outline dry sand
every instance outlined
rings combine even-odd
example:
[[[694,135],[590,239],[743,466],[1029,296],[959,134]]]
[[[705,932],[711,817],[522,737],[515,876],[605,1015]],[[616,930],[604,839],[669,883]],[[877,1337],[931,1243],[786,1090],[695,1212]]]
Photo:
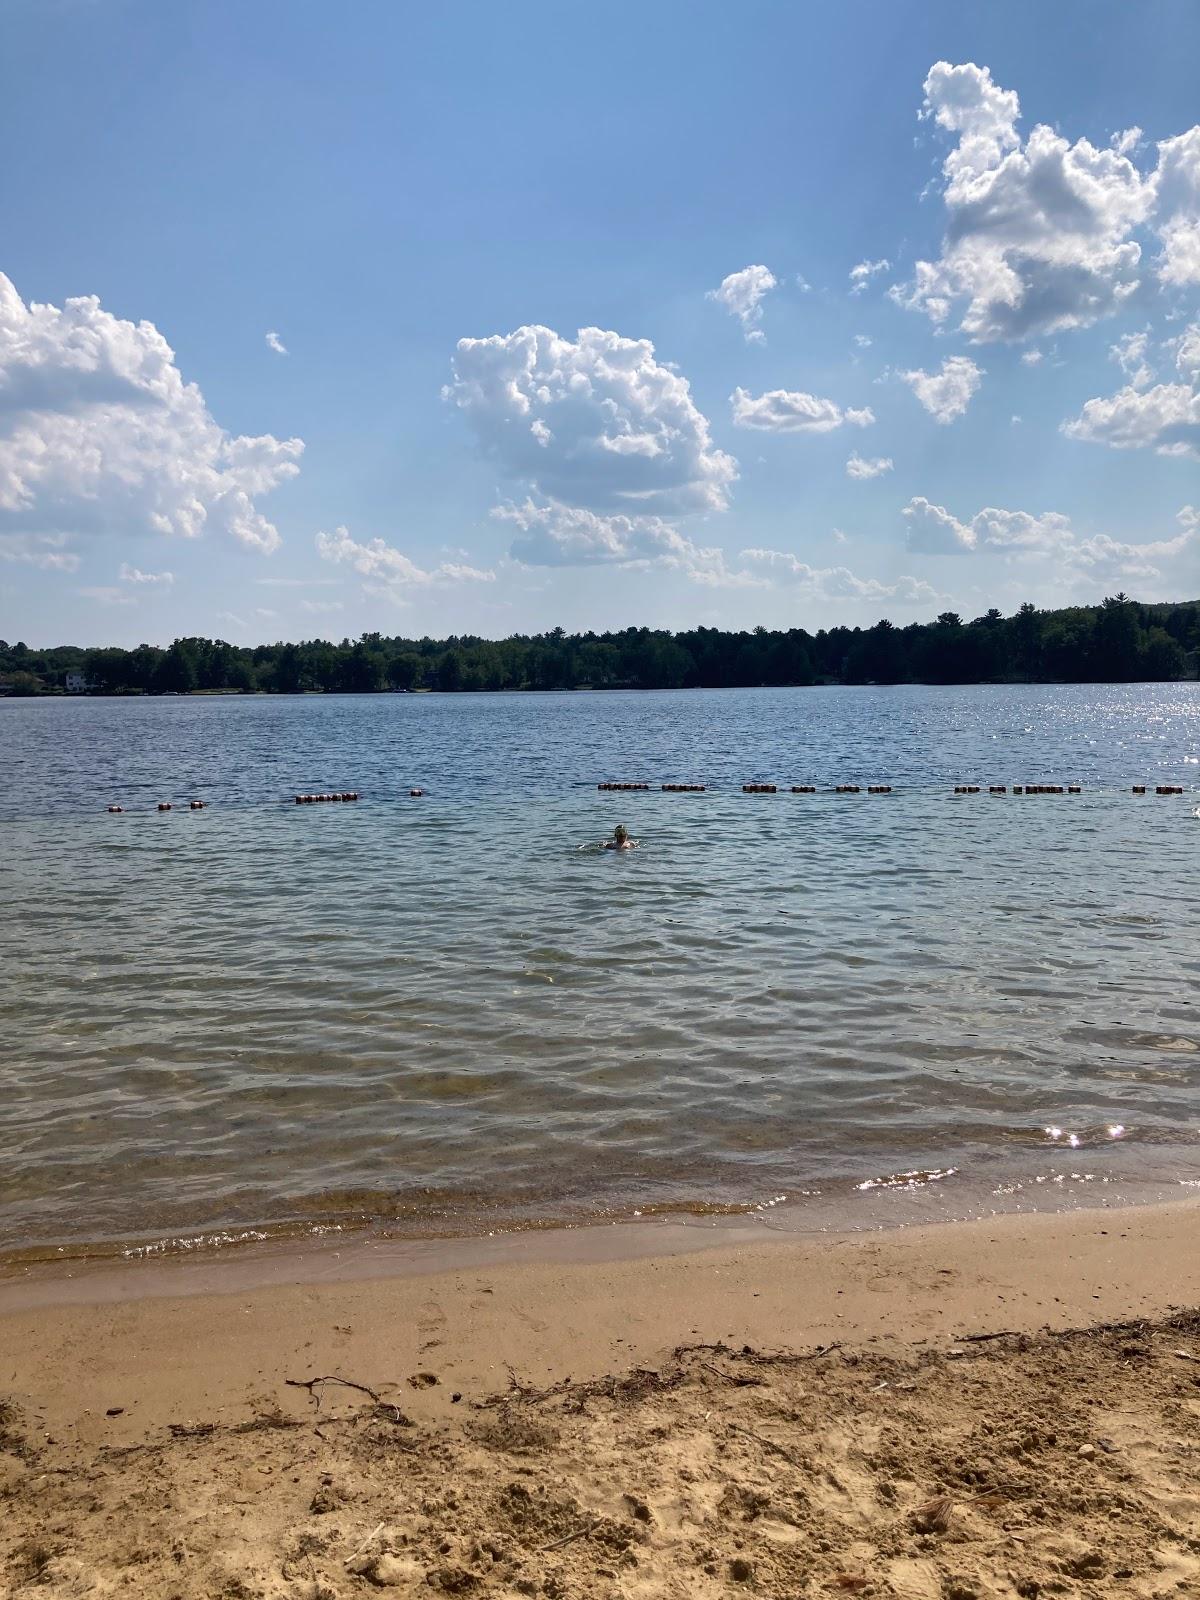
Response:
[[[327,1597],[372,1594],[585,1597],[853,1594],[953,1600],[1043,1593],[1200,1597],[1200,1353],[1198,1209],[1193,1203],[918,1228],[816,1241],[722,1231],[720,1245],[698,1251],[699,1229],[608,1230],[443,1248],[439,1268],[380,1277],[389,1258],[360,1251],[195,1271],[149,1267],[0,1285],[0,1593],[48,1597]]]

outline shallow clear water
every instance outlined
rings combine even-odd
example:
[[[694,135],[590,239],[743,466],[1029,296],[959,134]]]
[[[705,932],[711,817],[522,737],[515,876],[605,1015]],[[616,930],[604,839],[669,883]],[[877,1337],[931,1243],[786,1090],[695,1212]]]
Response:
[[[641,694],[0,702],[0,1250],[14,1252],[375,1220],[406,1229],[459,1229],[671,1207],[765,1205],[781,1196],[851,1205],[896,1178],[953,1197],[1121,1182],[1200,1183],[1199,909],[1200,685],[763,690]],[[1081,782],[1080,796],[954,796],[954,783]],[[709,782],[702,795],[597,793],[600,779]],[[822,784],[818,795],[742,795],[749,780]],[[590,848],[621,819],[641,842],[621,857]],[[295,807],[295,791],[359,789],[358,803]],[[892,782],[889,796],[828,793],[834,782]],[[1185,784],[1183,797],[1131,796],[1132,782]],[[155,802],[196,796],[210,808],[157,814]]]

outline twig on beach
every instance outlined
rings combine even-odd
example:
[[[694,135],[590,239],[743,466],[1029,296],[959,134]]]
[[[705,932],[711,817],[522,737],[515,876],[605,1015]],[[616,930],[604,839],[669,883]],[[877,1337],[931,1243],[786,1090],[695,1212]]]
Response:
[[[707,1361],[700,1361],[701,1365],[730,1384],[737,1387],[752,1386],[763,1386],[763,1380],[757,1377],[745,1375],[732,1375],[723,1371],[712,1363]]]
[[[790,1450],[759,1434],[734,1424],[729,1424],[730,1430],[753,1440],[771,1453],[778,1455],[794,1466],[799,1468],[801,1464]]]
[[[350,1553],[343,1561],[347,1564],[363,1552],[384,1529],[386,1523],[380,1522]]]
[[[799,1361],[809,1361],[843,1348],[841,1341],[817,1347],[816,1349],[795,1358]]]
[[[599,1525],[599,1521],[594,1521],[574,1531],[539,1548],[539,1553],[550,1551],[561,1548],[592,1533]]]
[[[285,1385],[306,1389],[320,1408],[320,1397],[314,1393],[316,1386],[327,1383],[335,1383],[364,1393],[378,1405],[386,1404],[375,1390],[352,1380],[347,1380],[337,1375],[327,1375],[308,1380],[284,1379]]]
[[[1001,1330],[1001,1331],[981,1333],[960,1336],[958,1343],[981,1343],[1009,1337],[1020,1337],[1020,1334],[1012,1330]]]

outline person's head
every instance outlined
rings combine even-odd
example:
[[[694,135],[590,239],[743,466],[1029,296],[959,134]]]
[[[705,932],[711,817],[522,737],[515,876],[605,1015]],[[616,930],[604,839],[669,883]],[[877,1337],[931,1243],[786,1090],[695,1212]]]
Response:
[[[618,824],[614,829],[614,841],[619,844],[623,844],[627,842],[629,836],[626,827],[622,824]]]

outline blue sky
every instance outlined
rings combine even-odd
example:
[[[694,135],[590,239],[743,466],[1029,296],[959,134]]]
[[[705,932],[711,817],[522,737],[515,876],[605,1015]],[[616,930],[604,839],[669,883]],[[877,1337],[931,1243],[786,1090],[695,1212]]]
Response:
[[[36,643],[162,642],[191,631],[243,642],[364,632],[501,635],[546,627],[825,625],[1097,600],[1120,588],[1146,599],[1200,595],[1200,10],[1189,0],[1066,3],[648,4],[312,4],[305,0],[1,0],[0,146],[6,153],[0,205],[0,635]]]

